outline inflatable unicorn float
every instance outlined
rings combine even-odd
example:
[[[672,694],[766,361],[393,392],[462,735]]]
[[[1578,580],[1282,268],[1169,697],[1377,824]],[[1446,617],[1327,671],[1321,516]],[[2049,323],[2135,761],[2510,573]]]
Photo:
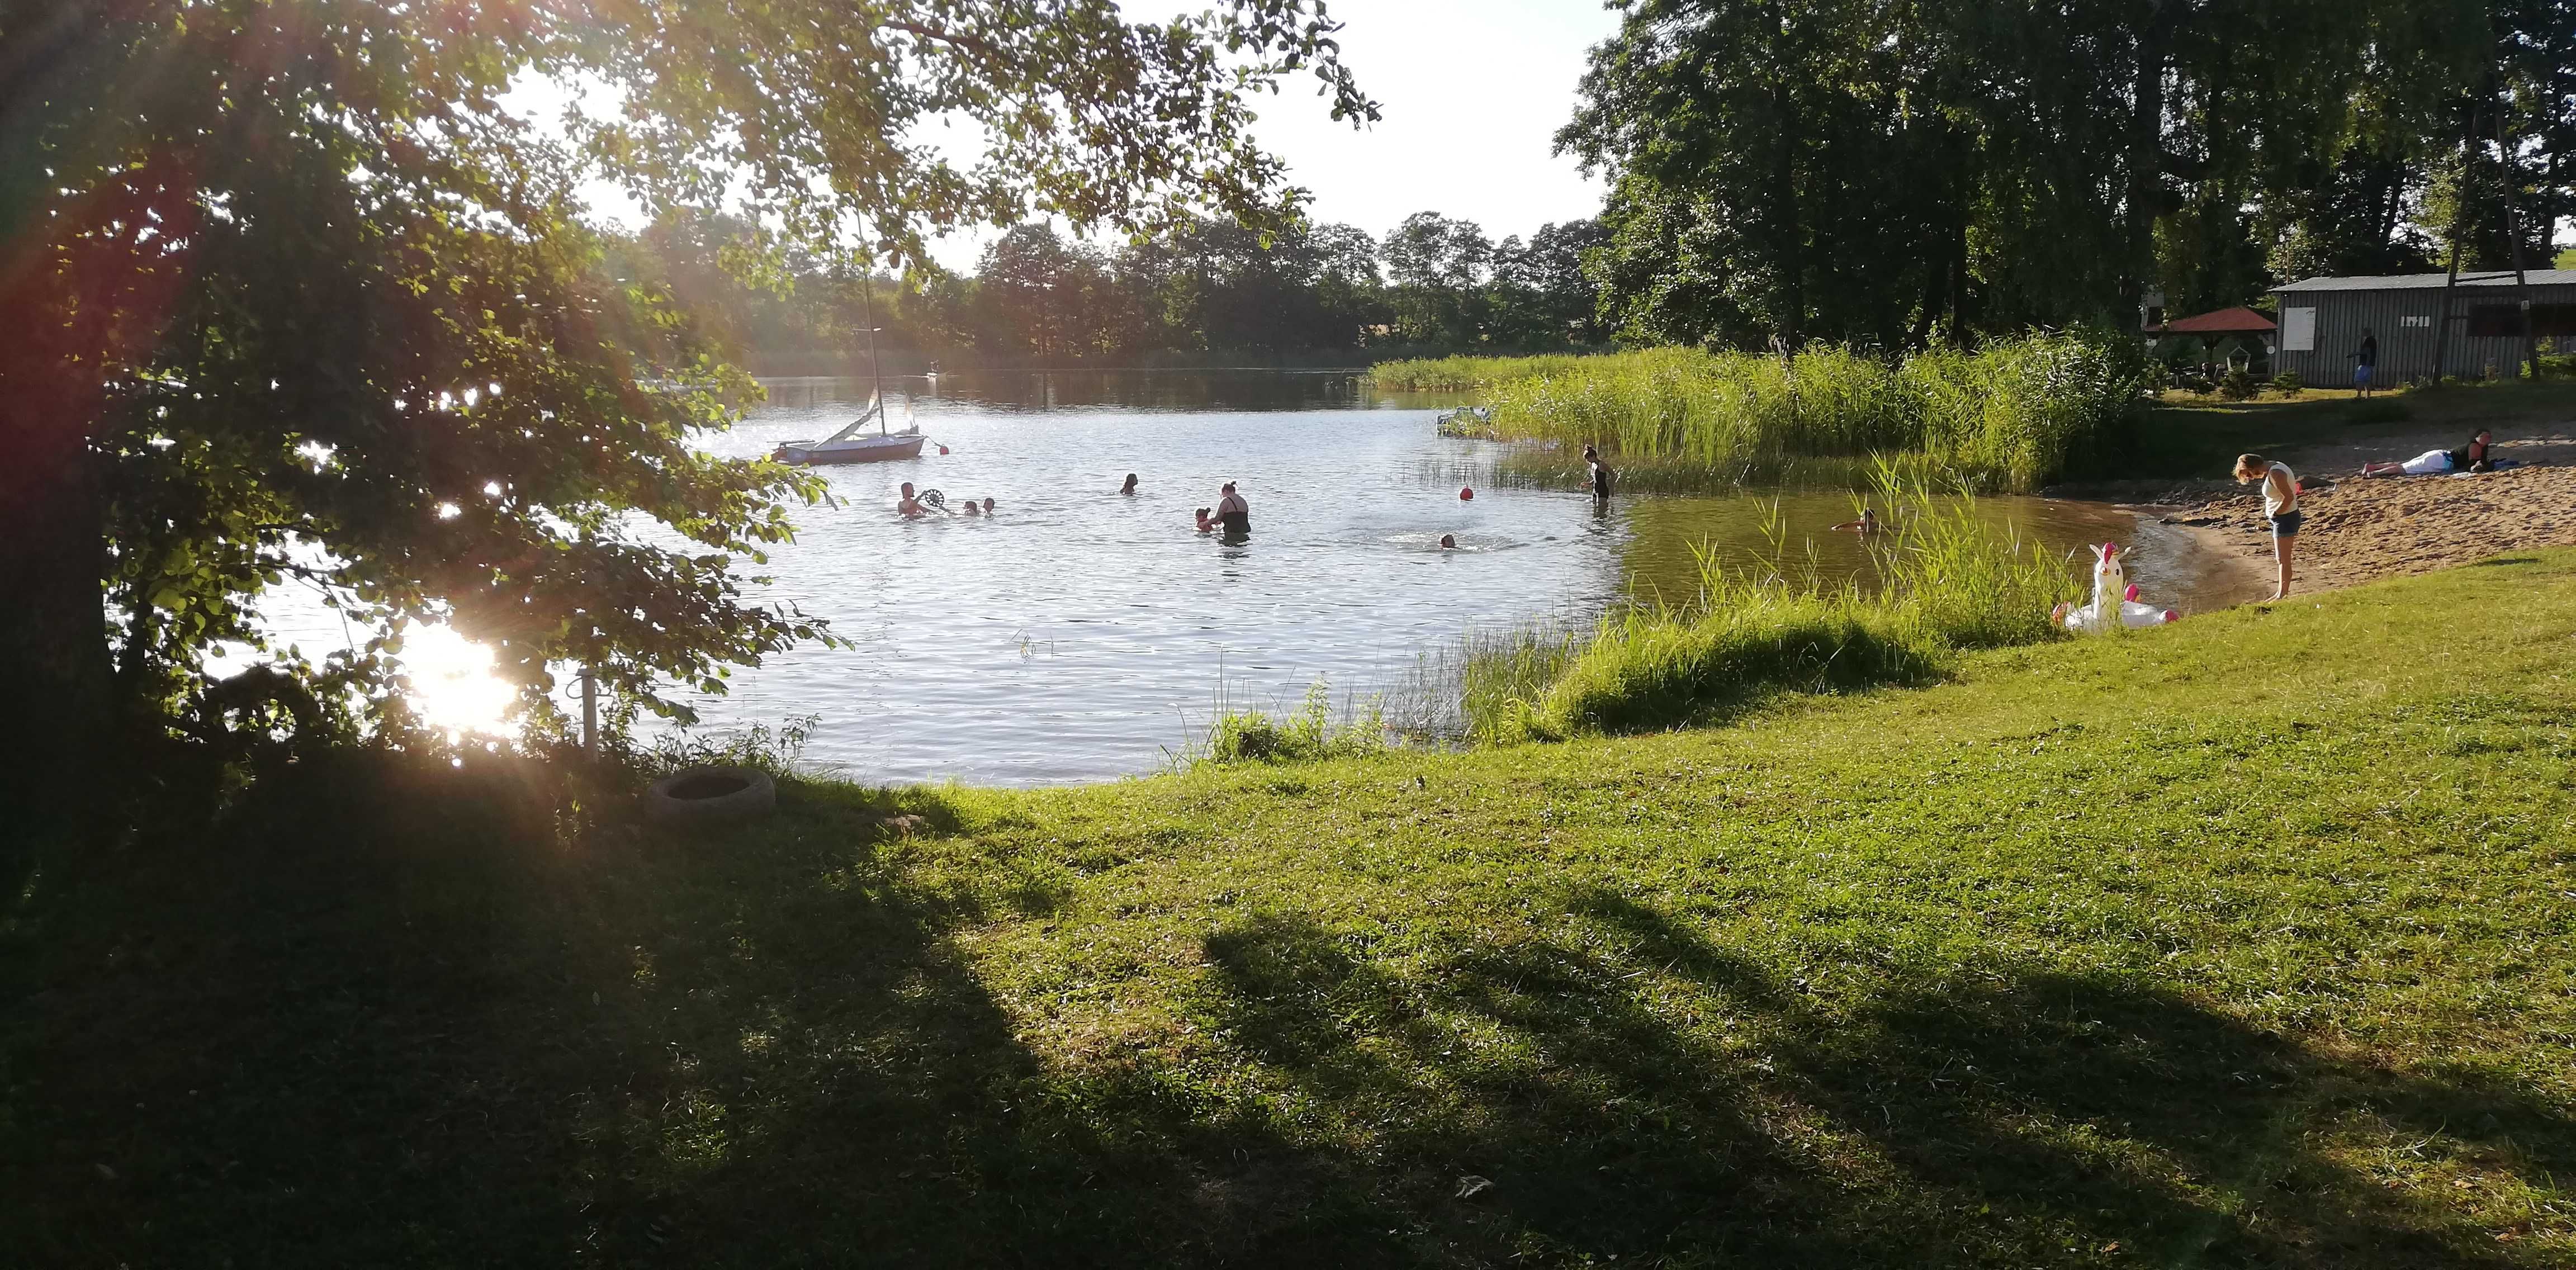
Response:
[[[2072,632],[2095,632],[2109,630],[2114,624],[2131,628],[2156,626],[2173,622],[2180,618],[2177,611],[2137,602],[2138,587],[2127,582],[2118,544],[2107,541],[2094,550],[2097,558],[2093,574],[2094,588],[2091,602],[2082,606],[2062,602],[2051,612],[2052,621]]]

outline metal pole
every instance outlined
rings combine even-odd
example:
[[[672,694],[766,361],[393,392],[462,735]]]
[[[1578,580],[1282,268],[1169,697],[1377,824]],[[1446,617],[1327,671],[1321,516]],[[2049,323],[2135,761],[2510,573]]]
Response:
[[[2505,126],[2506,108],[2499,83],[2496,126],[2496,140],[2510,258],[2515,277],[2519,316],[2522,327],[2523,355],[2521,359],[2534,382],[2540,378],[2532,320],[2532,304],[2529,294],[2513,187],[2514,174]]]
[[[882,395],[881,366],[875,337],[877,330],[873,313],[873,258],[863,267],[863,294],[865,306],[872,381],[872,400],[880,423],[881,435],[887,434],[885,407]]]
[[[594,756],[597,752],[597,692],[595,672],[591,662],[585,661],[580,673],[583,692],[583,726],[582,735],[584,750]]]

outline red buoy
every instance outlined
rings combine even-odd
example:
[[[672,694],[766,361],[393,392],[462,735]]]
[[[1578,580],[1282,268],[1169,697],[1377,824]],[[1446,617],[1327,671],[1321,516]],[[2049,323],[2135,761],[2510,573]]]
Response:
[[[948,447],[943,444],[938,446],[938,453],[943,456],[947,456],[950,452]]]
[[[1462,487],[1458,496],[1462,501],[1471,501],[1474,496],[1474,492],[1471,487]]]

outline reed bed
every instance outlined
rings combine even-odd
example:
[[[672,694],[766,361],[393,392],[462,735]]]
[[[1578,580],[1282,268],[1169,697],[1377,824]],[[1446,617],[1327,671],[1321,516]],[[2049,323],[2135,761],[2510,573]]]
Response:
[[[2124,439],[2148,379],[2148,365],[2131,343],[2102,333],[2066,331],[1991,343],[1974,352],[1936,350],[1896,362],[1821,344],[1789,357],[1668,347],[1586,357],[1460,358],[1388,363],[1370,372],[1380,387],[1474,391],[1493,409],[1495,436],[1551,444],[1564,453],[1588,443],[1613,453],[1622,469],[1672,489],[1770,482],[1816,459],[1912,455],[1926,468],[1983,491],[2026,491],[2095,458]]]
[[[1889,532],[1871,545],[1880,586],[1867,592],[1855,581],[1828,582],[1774,534],[1771,565],[1759,570],[1728,570],[1710,553],[1702,553],[1700,594],[1683,606],[1634,606],[1604,617],[1593,631],[1549,648],[1550,678],[1533,692],[1532,655],[1511,643],[1472,652],[1458,691],[1466,735],[1480,743],[1559,739],[1584,733],[1624,733],[1714,723],[1781,693],[1835,694],[1937,680],[1959,650],[2037,643],[2060,635],[2047,616],[2057,602],[2077,597],[2079,580],[2067,562],[1981,519],[1972,493],[1936,497],[1892,466],[1882,468],[1874,497],[1879,506],[1900,509]],[[1479,668],[1477,655],[1503,659],[1503,664]]]

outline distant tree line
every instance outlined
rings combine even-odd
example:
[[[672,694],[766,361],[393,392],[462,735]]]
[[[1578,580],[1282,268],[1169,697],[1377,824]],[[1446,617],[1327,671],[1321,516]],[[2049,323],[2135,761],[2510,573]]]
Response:
[[[2443,269],[2455,244],[2467,267],[2549,266],[2556,223],[2576,215],[2576,0],[2073,0],[2049,4],[1864,4],[1841,0],[1625,0],[1623,30],[1593,52],[1577,117],[1558,135],[1559,147],[1608,175],[1612,188],[1592,266],[1608,331],[1624,342],[1756,346],[1821,339],[1894,349],[2040,325],[2104,319],[2132,328],[2142,294],[2159,289],[2178,314],[2248,301],[2278,279]]]
[[[1380,238],[1347,224],[1295,223],[1267,234],[1210,218],[1185,221],[1169,231],[1106,247],[1034,222],[1010,228],[988,246],[971,276],[932,271],[875,275],[785,248],[748,220],[709,214],[674,214],[613,245],[606,266],[618,282],[662,292],[715,346],[730,349],[756,372],[841,370],[865,354],[871,310],[889,361],[935,361],[947,366],[1130,366],[1163,364],[1351,362],[1419,352],[1566,350],[1607,343],[1583,255],[1603,239],[1594,221],[1571,221],[1495,242],[1475,223],[1424,211]]]

